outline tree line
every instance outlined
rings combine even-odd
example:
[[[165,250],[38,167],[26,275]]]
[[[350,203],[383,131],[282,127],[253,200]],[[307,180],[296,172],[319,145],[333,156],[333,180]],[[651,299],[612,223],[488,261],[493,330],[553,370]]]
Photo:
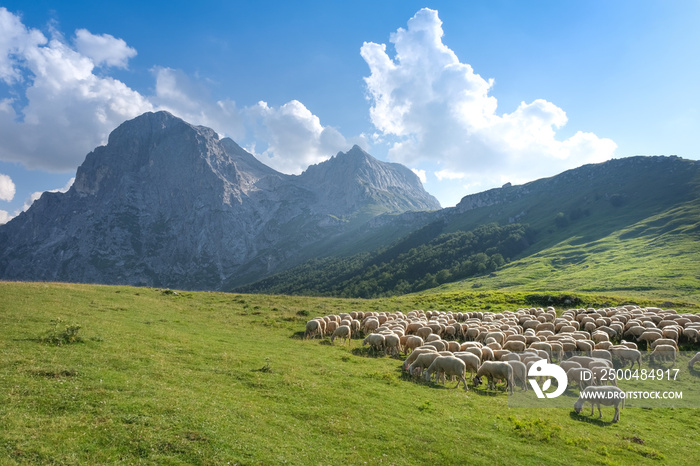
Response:
[[[515,223],[501,226],[495,223],[482,225],[470,231],[460,231],[440,233],[445,227],[444,222],[435,222],[403,238],[392,245],[370,253],[361,253],[349,256],[314,259],[292,269],[235,290],[241,292],[371,298],[400,295],[432,288],[441,284],[493,272],[524,250],[531,242],[532,233],[527,225]]]

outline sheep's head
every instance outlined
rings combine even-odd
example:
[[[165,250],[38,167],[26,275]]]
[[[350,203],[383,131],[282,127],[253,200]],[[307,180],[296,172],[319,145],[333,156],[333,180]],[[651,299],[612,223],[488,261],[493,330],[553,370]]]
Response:
[[[477,376],[479,375],[473,377],[472,381],[474,385],[474,386],[478,386],[482,384],[481,376]]]
[[[582,399],[579,399],[574,405],[574,409],[577,414],[581,412],[583,404],[584,403]]]

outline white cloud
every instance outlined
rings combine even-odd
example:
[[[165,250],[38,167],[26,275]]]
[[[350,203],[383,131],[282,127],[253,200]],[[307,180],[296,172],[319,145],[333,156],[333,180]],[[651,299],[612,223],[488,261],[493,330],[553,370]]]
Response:
[[[555,133],[567,123],[566,113],[554,104],[540,98],[528,104],[524,102],[512,113],[497,114],[497,99],[489,94],[494,80],[481,78],[469,64],[461,63],[455,53],[442,43],[442,24],[435,10],[423,9],[408,21],[408,29],[400,28],[389,37],[397,54],[393,58],[388,55],[384,44],[364,43],[360,52],[372,72],[365,80],[371,104],[370,117],[381,136],[393,141],[388,155],[392,160],[415,166],[430,161],[439,163],[444,169],[436,173],[437,179],[455,179],[461,174],[470,184],[493,185],[504,176],[508,178],[525,177],[531,179],[552,174],[578,165],[605,160],[613,155],[617,145],[611,140],[599,138],[595,134],[579,132],[567,139],[558,140]]]
[[[412,168],[414,169],[411,169],[419,178],[421,182],[421,183],[425,184],[427,181],[426,170],[422,169],[418,169]]]
[[[322,125],[321,120],[299,101],[293,100],[278,107],[272,106],[262,100],[253,106],[239,108],[233,100],[213,101],[206,87],[179,70],[155,66],[152,71],[156,79],[156,95],[150,99],[157,108],[167,110],[191,123],[208,126],[238,142],[266,164],[284,173],[300,173],[310,165],[324,161],[338,152],[349,149],[352,143],[367,147],[363,137],[347,139],[335,128]]]
[[[38,31],[24,27],[17,16],[0,7],[0,24],[11,26],[0,34],[0,75],[8,83],[23,83],[26,105],[19,110],[14,107],[20,103],[10,98],[3,99],[0,109],[0,138],[3,142],[0,152],[0,160],[19,162],[28,168],[58,171],[72,170],[82,161],[89,150],[105,142],[110,131],[122,122],[154,108],[148,100],[119,81],[110,77],[97,76],[93,72],[95,61],[73,49],[63,41],[59,33],[49,41]],[[107,64],[124,64],[128,54],[114,46],[96,61]],[[89,37],[86,30],[81,36]],[[109,38],[106,43],[114,45]]]
[[[258,141],[265,141],[267,147],[259,151],[259,157],[263,162],[280,171],[287,173],[299,173],[311,165],[325,160],[339,151],[348,149],[350,144],[340,132],[332,127],[322,125],[319,118],[310,111],[300,101],[294,100],[276,108],[270,106],[262,100],[257,105],[245,108],[245,114]]]
[[[19,18],[11,13],[4,7],[0,7],[0,77],[5,83],[10,84],[22,80],[22,75],[18,61],[21,61],[21,57],[29,50],[34,49],[47,41],[43,34],[36,30],[28,30],[21,22]]]
[[[0,174],[0,200],[11,201],[14,197],[16,190],[15,186],[12,180],[9,176],[4,174]]]
[[[466,174],[459,172],[454,172],[446,169],[435,172],[435,176],[441,181],[444,179],[451,180],[462,179],[466,177]]]
[[[13,217],[7,211],[1,210],[0,211],[0,225],[4,224],[10,221]]]
[[[76,29],[75,46],[77,51],[81,54],[91,59],[96,66],[112,66],[120,68],[127,68],[129,59],[133,58],[138,53],[135,49],[128,46],[124,40],[116,38],[109,34],[95,35],[84,29]]]

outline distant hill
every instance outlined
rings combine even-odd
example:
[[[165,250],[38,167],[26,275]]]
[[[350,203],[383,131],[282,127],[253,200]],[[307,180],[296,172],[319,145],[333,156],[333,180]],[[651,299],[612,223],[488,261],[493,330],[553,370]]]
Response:
[[[441,208],[436,199],[424,191],[418,177],[402,165],[382,163],[357,147],[310,168],[300,176],[284,175],[263,164],[229,138],[220,139],[210,128],[192,125],[166,112],[144,114],[119,126],[110,134],[108,144],[92,151],[78,169],[74,185],[65,193],[45,193],[27,211],[0,227],[0,279],[141,285],[190,289],[222,289],[259,278],[302,260],[308,246],[358,228],[376,215],[411,210],[432,210]]]
[[[380,216],[372,221],[373,228],[351,240],[348,244],[375,246],[358,254],[344,253],[325,257],[241,288],[245,291],[335,295],[367,297],[393,295],[442,285],[439,290],[459,290],[464,288],[591,291],[635,291],[652,295],[697,296],[700,283],[700,162],[674,157],[650,157],[638,156],[583,166],[552,177],[517,186],[510,185],[465,197],[457,206],[428,214],[414,213]],[[454,245],[459,239],[470,235],[481,238],[474,250]],[[512,230],[519,241],[499,242],[504,233]],[[459,267],[461,263],[473,263],[478,252],[482,268]],[[406,274],[416,266],[418,256],[422,274]],[[490,242],[483,234],[490,230],[495,235]],[[405,233],[396,241],[398,229],[401,224]]]

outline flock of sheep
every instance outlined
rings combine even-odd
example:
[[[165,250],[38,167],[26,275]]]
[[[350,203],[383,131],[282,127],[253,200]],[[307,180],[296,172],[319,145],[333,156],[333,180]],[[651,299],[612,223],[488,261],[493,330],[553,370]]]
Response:
[[[516,383],[528,391],[528,371],[539,361],[558,364],[566,373],[569,387],[578,385],[581,395],[574,407],[580,413],[584,402],[591,402],[593,415],[594,405],[606,404],[615,406],[614,422],[618,421],[621,398],[617,392],[590,401],[592,391],[621,392],[613,380],[606,379],[615,360],[621,364],[641,367],[642,352],[637,345],[642,343],[643,351],[650,351],[650,361],[675,363],[680,342],[696,346],[700,341],[700,315],[678,313],[674,310],[628,305],[619,307],[600,309],[568,309],[558,317],[554,308],[533,308],[501,312],[446,312],[415,310],[407,313],[354,312],[315,318],[307,322],[305,338],[330,336],[331,341],[349,342],[352,337],[363,336],[363,346],[368,345],[372,353],[398,356],[407,355],[402,367],[412,377],[445,382],[448,375],[468,392],[467,372],[473,385],[478,387],[486,378],[489,389],[494,389],[499,381],[505,382],[506,389],[512,394]],[[700,359],[699,351],[688,363],[689,370]]]

